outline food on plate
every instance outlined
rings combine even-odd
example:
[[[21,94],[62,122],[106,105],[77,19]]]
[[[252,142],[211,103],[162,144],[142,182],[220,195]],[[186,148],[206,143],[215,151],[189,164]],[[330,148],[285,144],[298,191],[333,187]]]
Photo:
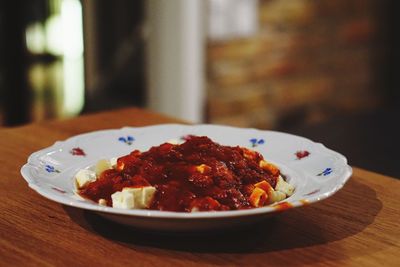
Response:
[[[75,177],[77,192],[80,196],[96,202],[100,205],[126,209],[145,209],[184,212],[236,210],[262,207],[285,199],[293,194],[295,188],[284,180],[277,166],[265,160],[261,154],[247,148],[236,146],[223,146],[204,136],[190,136],[183,144],[165,143],[151,148],[145,152],[135,150],[129,154],[116,159],[108,160],[101,160],[95,165],[94,170],[85,169],[78,172]]]

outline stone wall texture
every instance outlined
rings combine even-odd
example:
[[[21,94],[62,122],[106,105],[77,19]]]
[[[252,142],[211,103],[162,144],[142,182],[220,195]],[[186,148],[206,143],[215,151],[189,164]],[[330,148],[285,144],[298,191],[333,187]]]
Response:
[[[207,41],[207,122],[212,123],[225,124],[243,127],[254,127],[266,129],[278,127],[282,122],[291,118],[297,123],[309,123],[322,121],[338,113],[355,112],[382,105],[376,83],[375,67],[379,61],[379,0],[259,0],[259,30],[256,35],[248,38],[234,39],[222,41]]]

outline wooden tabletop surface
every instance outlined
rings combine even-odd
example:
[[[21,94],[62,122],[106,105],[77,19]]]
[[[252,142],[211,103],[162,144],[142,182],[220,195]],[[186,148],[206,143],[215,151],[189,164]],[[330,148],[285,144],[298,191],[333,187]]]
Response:
[[[342,190],[326,200],[301,208],[289,210],[250,227],[227,232],[209,233],[186,235],[163,235],[145,232],[110,222],[91,212],[64,206],[46,199],[30,189],[20,174],[20,169],[31,153],[74,135],[89,131],[126,126],[139,126],[179,121],[139,109],[131,108],[83,116],[74,119],[43,122],[16,128],[0,129],[0,215],[0,266],[176,266],[295,266],[299,265],[322,266],[400,266],[400,180],[356,168],[352,177]]]

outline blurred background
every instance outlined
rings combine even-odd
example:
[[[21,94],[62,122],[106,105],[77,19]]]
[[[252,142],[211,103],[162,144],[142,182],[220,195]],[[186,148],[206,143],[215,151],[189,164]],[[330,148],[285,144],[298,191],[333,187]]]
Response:
[[[96,1],[92,0],[15,0],[0,2],[0,125],[4,127],[51,119],[71,117],[86,113],[130,106],[142,107],[196,123],[212,123],[283,131],[308,137],[344,154],[349,158],[350,164],[389,175],[399,177],[400,122],[399,61],[399,16],[395,13],[399,8],[395,0],[140,0]]]

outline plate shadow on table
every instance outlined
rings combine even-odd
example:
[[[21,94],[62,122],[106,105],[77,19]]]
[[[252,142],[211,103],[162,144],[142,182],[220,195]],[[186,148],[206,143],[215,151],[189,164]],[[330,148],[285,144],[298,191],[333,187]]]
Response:
[[[266,218],[258,223],[228,230],[196,233],[155,233],[118,224],[105,219],[95,213],[66,206],[63,208],[75,222],[87,230],[100,235],[109,240],[115,241],[136,249],[141,246],[165,249],[170,250],[200,253],[260,253],[316,246],[347,238],[362,231],[373,222],[375,218],[382,208],[382,204],[373,189],[357,181],[350,179],[343,189],[330,198],[321,202],[306,207],[290,210],[277,215]],[[360,194],[354,194],[354,190],[359,190]],[[361,199],[361,196],[368,196],[368,199]],[[370,250],[381,250],[375,247]]]

